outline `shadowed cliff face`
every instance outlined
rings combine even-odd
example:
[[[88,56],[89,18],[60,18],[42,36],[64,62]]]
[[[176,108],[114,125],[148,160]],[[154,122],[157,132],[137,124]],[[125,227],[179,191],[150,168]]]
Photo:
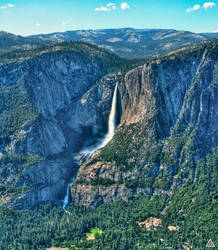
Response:
[[[171,195],[172,190],[181,186],[189,181],[193,182],[195,178],[195,166],[198,159],[204,158],[207,153],[217,146],[218,138],[218,129],[217,125],[218,117],[218,84],[217,86],[218,48],[216,44],[187,53],[175,54],[134,69],[127,73],[119,85],[119,89],[122,111],[121,121],[117,133],[112,142],[103,149],[80,168],[76,182],[71,185],[71,192],[75,203],[87,206],[97,206],[103,203],[109,203],[117,199],[126,199],[136,194],[163,194]]]
[[[0,93],[2,100],[0,111],[2,126],[0,126],[1,137],[0,146],[0,165],[1,185],[14,187],[13,192],[1,197],[1,202],[17,208],[30,208],[42,201],[52,201],[59,204],[63,200],[68,182],[75,173],[77,166],[73,159],[75,153],[81,150],[83,146],[94,141],[95,136],[105,132],[114,86],[116,79],[108,79],[98,87],[94,86],[99,79],[105,74],[107,69],[103,64],[99,56],[94,56],[95,51],[80,53],[76,51],[65,51],[60,50],[43,53],[31,59],[21,59],[21,62],[5,64],[0,67]],[[5,131],[7,126],[9,130]],[[93,88],[92,92],[88,92]]]

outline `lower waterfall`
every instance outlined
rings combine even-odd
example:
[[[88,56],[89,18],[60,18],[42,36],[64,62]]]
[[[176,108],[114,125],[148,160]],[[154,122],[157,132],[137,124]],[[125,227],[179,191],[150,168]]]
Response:
[[[82,155],[85,160],[88,160],[91,156],[93,153],[107,145],[112,139],[115,134],[116,130],[116,118],[117,100],[117,96],[118,82],[115,87],[113,96],[112,101],[111,109],[108,122],[108,131],[105,137],[102,141],[96,145],[94,145],[83,151],[78,154],[81,155]],[[70,188],[70,184],[68,184],[67,188],[67,192],[64,198],[63,203],[63,210],[67,212],[66,208],[69,202]],[[76,178],[76,176],[72,178],[71,181],[72,183]]]
[[[67,192],[64,198],[63,202],[63,206],[62,206],[64,211],[66,211],[66,208],[69,202],[69,196],[70,188],[70,184],[68,184],[67,188]]]
[[[70,182],[67,186],[67,191],[65,196],[63,200],[63,204],[62,207],[65,212],[67,212],[66,207],[67,207],[69,203],[70,193],[70,183],[71,183],[76,179],[76,175],[72,178],[71,178]]]

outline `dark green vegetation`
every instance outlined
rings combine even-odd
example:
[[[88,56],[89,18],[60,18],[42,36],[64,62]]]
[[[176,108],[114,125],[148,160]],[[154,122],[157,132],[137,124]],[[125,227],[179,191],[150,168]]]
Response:
[[[86,236],[89,236],[99,234],[103,234],[103,231],[100,229],[96,227],[94,229],[93,227],[90,231],[90,233],[87,233]]]
[[[21,128],[25,134],[25,126],[28,127],[28,124],[38,117],[37,111],[33,108],[31,104],[22,92],[17,85],[7,86],[1,85],[0,88],[0,143],[4,143],[4,141],[9,141],[12,135],[16,137],[22,136],[20,130]],[[1,196],[7,194],[15,194],[21,192],[21,188],[15,186],[11,186],[12,182],[14,184],[19,178],[23,171],[30,166],[40,161],[42,159],[37,155],[10,154],[6,154],[0,157],[0,174]],[[26,190],[24,188],[22,191]]]
[[[135,147],[137,147],[135,141],[133,140],[134,136],[138,133],[140,124],[134,124],[129,126],[123,130],[117,133],[112,142],[107,145],[102,149],[100,154],[98,157],[99,160],[106,161],[115,161],[118,166],[122,166],[123,164],[128,167],[132,167],[130,166],[133,165],[128,163],[128,159],[132,157],[138,157],[138,153],[134,151]]]
[[[0,202],[1,206],[4,203],[5,199],[12,199],[16,197],[24,195],[27,192],[35,188],[33,185],[29,186],[24,186],[19,185],[19,179],[27,168],[43,160],[43,158],[37,155],[23,155],[19,154],[19,155],[8,154],[1,157],[0,162]]]
[[[7,86],[0,85],[0,114],[1,112],[0,121],[0,142],[3,142],[9,140],[10,136],[17,133],[22,127],[25,131],[24,127],[37,118],[38,114],[31,104],[24,95],[17,85]],[[0,157],[0,173],[1,179],[0,183],[1,187],[1,195],[9,193],[16,193],[21,189],[14,186],[7,186],[7,177],[11,178],[10,182],[15,182],[18,178],[17,174],[21,172],[28,167],[40,161],[40,157],[36,155],[24,155],[20,154],[16,155],[12,154],[8,154]],[[12,176],[16,177],[16,180]]]
[[[61,207],[53,207],[47,204],[39,207],[32,211],[14,211],[2,207],[0,210],[0,249],[4,250],[11,249],[43,249],[50,246],[65,247],[70,247],[70,249],[85,249],[89,248],[96,249],[164,249],[171,246],[173,250],[181,248],[184,244],[195,249],[205,249],[207,241],[211,238],[216,246],[218,243],[218,219],[217,221],[218,208],[216,200],[218,187],[217,178],[218,155],[215,151],[213,154],[208,154],[206,160],[200,159],[197,164],[196,180],[192,183],[188,183],[179,190],[175,191],[172,196],[167,195],[155,196],[151,199],[147,196],[129,197],[129,202],[118,201],[110,205],[103,205],[95,209],[88,209],[81,207],[70,206],[67,210],[71,213],[64,213]],[[155,231],[145,231],[139,228],[136,222],[140,222],[151,216],[162,219],[162,226]],[[95,240],[91,241],[86,240],[87,235],[95,226],[104,232],[95,234]],[[178,231],[170,232],[167,227],[171,225],[179,227]]]
[[[27,60],[43,54],[58,51],[73,51],[76,53],[85,57],[90,57],[93,61],[97,59],[102,64],[102,68],[107,70],[105,73],[110,73],[119,71],[126,72],[131,69],[148,61],[148,59],[128,59],[122,58],[115,54],[109,52],[104,49],[98,47],[84,42],[63,42],[50,46],[39,46],[35,48],[27,50],[18,49],[10,51],[6,53],[0,54],[0,64],[4,64]]]
[[[22,92],[17,85],[7,86],[1,85],[0,88],[0,115],[1,113],[0,120],[0,140],[5,139],[6,139],[15,132],[19,130],[25,125],[37,118],[38,114],[29,101]]]
[[[43,158],[37,155],[26,155],[18,154],[20,155],[6,154],[8,155],[3,155],[0,160],[0,173],[1,179],[0,184],[6,183],[8,182],[7,177],[10,177],[10,179],[9,183],[16,181],[17,181],[22,174],[23,171],[30,166],[31,166],[41,161]]]

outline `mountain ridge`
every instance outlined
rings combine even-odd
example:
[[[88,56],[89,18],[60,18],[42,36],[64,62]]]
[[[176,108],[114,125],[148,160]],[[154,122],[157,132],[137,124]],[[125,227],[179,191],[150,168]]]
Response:
[[[0,31],[0,53],[7,52],[18,49],[28,49],[51,45],[58,42],[71,41],[79,41],[91,43],[124,57],[133,58],[151,57],[170,52],[183,47],[188,46],[192,43],[214,39],[218,37],[218,33],[194,33],[187,31],[171,29],[143,29],[123,28],[121,29],[76,30],[75,31],[57,32],[49,34],[41,34],[24,37],[15,35],[4,31]]]
[[[52,41],[47,40],[43,41],[42,39],[34,39],[17,35],[3,31],[0,31],[0,54],[5,53],[3,52],[8,52],[12,50],[21,49],[29,49],[47,44],[47,45],[52,44]]]
[[[128,57],[132,58],[137,57],[147,57],[161,54],[166,53],[185,46],[195,42],[211,39],[211,37],[203,33],[194,33],[187,31],[171,29],[142,29],[125,28],[121,29],[110,29],[88,30],[77,30],[73,31],[59,32],[48,34],[42,34],[29,36],[33,38],[49,39],[59,41],[71,41],[75,40],[88,42],[99,46],[117,54],[124,57]],[[218,37],[218,34],[214,33],[214,37]]]

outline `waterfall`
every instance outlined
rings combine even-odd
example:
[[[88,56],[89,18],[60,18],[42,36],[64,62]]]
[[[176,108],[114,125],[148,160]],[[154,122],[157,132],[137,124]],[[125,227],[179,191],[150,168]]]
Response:
[[[117,94],[118,84],[116,84],[113,96],[111,109],[108,122],[108,130],[107,134],[105,138],[102,142],[97,148],[96,150],[97,150],[104,147],[105,146],[111,141],[116,131],[116,117],[117,99]]]
[[[99,149],[100,149],[107,145],[112,139],[116,131],[116,116],[117,100],[117,96],[118,82],[115,87],[113,96],[112,101],[111,109],[108,122],[108,131],[105,137],[101,143],[93,146],[81,152],[80,153],[85,160],[88,160],[93,153]],[[67,188],[67,192],[64,198],[63,203],[63,209],[66,213],[67,212],[66,208],[69,202],[70,186],[70,184],[68,184]],[[76,176],[72,178],[71,181],[72,182],[75,180]]]
[[[62,206],[64,211],[66,211],[66,208],[69,202],[69,196],[70,188],[70,184],[68,184],[67,188],[67,192],[64,198],[63,202],[63,206]]]
[[[76,179],[76,175],[72,178],[71,178],[70,182],[67,186],[67,191],[65,196],[63,200],[63,204],[62,207],[65,212],[67,212],[66,207],[67,207],[69,203],[70,193],[70,183],[71,183]]]
[[[109,115],[108,124],[108,131],[105,137],[101,142],[90,147],[86,149],[81,152],[81,155],[87,160],[90,158],[93,153],[107,145],[112,139],[116,131],[116,114],[117,102],[117,98],[118,82],[115,87],[113,96],[112,101],[111,110]]]

